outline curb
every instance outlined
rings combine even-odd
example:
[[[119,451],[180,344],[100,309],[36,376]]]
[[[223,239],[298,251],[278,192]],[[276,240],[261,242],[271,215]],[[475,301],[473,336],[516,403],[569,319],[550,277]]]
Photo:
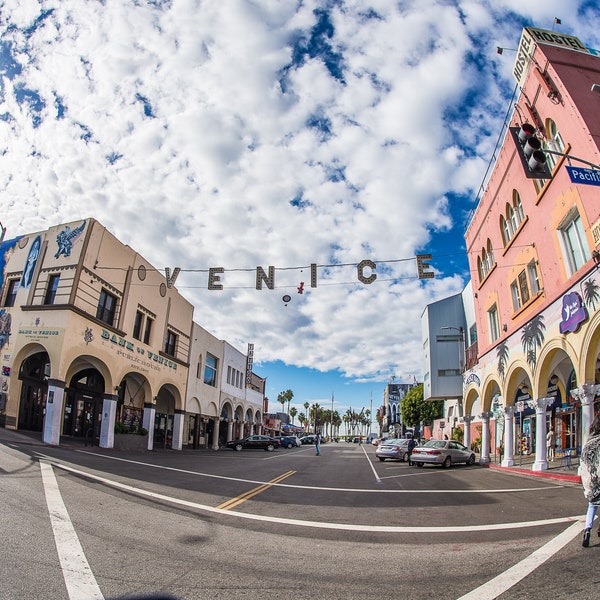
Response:
[[[581,484],[581,477],[578,475],[573,475],[549,472],[548,470],[539,472],[515,467],[505,467],[494,464],[487,464],[485,465],[480,465],[488,468],[513,473],[521,475],[552,479],[574,483]]]

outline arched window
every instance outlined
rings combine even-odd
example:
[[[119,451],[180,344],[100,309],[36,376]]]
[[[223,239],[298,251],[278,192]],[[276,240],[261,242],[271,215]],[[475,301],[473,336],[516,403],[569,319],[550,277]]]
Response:
[[[504,246],[507,246],[510,241],[511,237],[510,229],[509,224],[504,215],[500,215],[500,224],[503,242]]]
[[[480,283],[485,277],[485,275],[483,271],[483,264],[480,256],[477,259],[477,267]]]
[[[525,219],[523,207],[521,201],[520,196],[517,190],[513,190],[513,206],[517,221],[520,225]]]
[[[546,121],[546,138],[543,143],[543,148],[551,151],[563,153],[565,148],[565,145],[555,122],[550,117]],[[552,171],[560,157],[553,154],[546,154],[549,170]]]
[[[506,208],[506,219],[508,223],[510,234],[511,240],[518,228],[518,222],[513,207],[507,203]]]
[[[490,239],[488,239],[487,244],[487,257],[488,263],[489,269],[488,267],[488,272],[491,271],[491,270],[495,263],[495,261],[492,244]]]

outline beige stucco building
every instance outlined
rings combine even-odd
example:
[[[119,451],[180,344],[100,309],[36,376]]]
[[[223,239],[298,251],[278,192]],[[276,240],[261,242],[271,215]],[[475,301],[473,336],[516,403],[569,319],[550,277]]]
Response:
[[[214,337],[193,321],[193,306],[174,288],[173,281],[156,269],[130,247],[124,244],[94,219],[86,219],[3,241],[1,248],[0,345],[2,363],[0,417],[6,428],[40,431],[44,442],[58,445],[62,436],[80,437],[107,448],[114,447],[116,430],[147,431],[146,448],[218,447],[234,435],[249,429],[218,426],[222,420],[252,424],[254,434],[262,423],[264,391],[246,384],[246,356]],[[233,362],[241,373],[233,386],[227,384]]]

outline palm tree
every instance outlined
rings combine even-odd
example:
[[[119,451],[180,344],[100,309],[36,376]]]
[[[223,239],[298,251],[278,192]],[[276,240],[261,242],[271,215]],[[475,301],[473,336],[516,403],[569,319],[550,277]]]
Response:
[[[296,407],[290,407],[292,408],[288,411],[292,421],[292,425],[294,420],[294,419],[297,414],[297,410]]]
[[[300,412],[298,416],[299,422],[302,427],[305,427],[306,420],[306,416],[304,413]]]
[[[586,304],[591,305],[594,312],[596,309],[596,303],[600,301],[600,287],[593,278],[589,278],[582,286],[583,296]]]
[[[289,409],[289,404],[294,395],[292,390],[290,389],[289,389],[284,391],[280,392],[277,398],[277,401],[281,403],[284,411],[285,411],[285,407],[286,401],[288,404],[288,411]]]

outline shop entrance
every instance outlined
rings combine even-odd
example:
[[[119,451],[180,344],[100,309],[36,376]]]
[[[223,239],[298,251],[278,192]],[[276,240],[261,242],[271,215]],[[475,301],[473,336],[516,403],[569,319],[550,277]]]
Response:
[[[161,390],[161,393],[157,399],[154,426],[154,433],[153,446],[155,449],[172,447],[172,442],[175,402],[174,398],[165,390]]]
[[[69,386],[65,391],[65,405],[63,421],[63,435],[68,435],[76,437],[85,437],[91,444],[96,444],[100,436],[104,388],[104,379],[100,373],[94,369],[87,369],[76,374],[71,380]]]
[[[23,361],[18,377],[22,381],[18,423],[18,429],[42,432],[46,407],[47,385],[47,379],[50,373],[50,366],[49,355],[45,352],[40,352]]]

